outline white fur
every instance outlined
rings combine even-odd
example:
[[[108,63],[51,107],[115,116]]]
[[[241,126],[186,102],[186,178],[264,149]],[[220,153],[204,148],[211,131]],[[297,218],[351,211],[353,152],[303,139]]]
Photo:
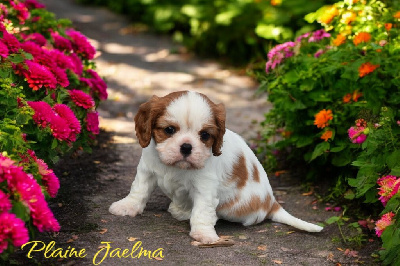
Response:
[[[291,225],[300,229],[312,232],[322,231],[322,227],[303,221],[290,215],[281,206],[274,214],[261,209],[243,216],[238,216],[234,212],[245,206],[254,195],[264,200],[269,194],[271,207],[275,200],[266,172],[254,154],[242,138],[235,133],[227,129],[223,139],[222,156],[212,156],[211,148],[207,148],[200,140],[199,133],[203,125],[211,121],[212,112],[210,107],[204,98],[193,92],[189,92],[172,102],[167,108],[167,120],[180,124],[180,130],[170,138],[162,143],[155,143],[154,138],[143,151],[129,195],[125,198],[112,204],[109,209],[112,214],[133,216],[143,213],[147,200],[157,184],[172,201],[168,210],[175,219],[182,220],[190,219],[191,230],[190,236],[203,243],[212,243],[219,239],[214,228],[216,222],[219,218],[248,225],[261,222],[266,218]],[[249,178],[243,187],[239,188],[236,183],[232,181],[231,174],[235,165],[242,154],[245,158],[246,166]],[[180,146],[184,143],[190,143],[193,147],[192,155],[185,159],[180,153]],[[232,207],[217,210],[220,205],[238,199]],[[255,164],[258,170],[260,182],[256,182],[252,173]],[[195,167],[185,167],[190,165]]]

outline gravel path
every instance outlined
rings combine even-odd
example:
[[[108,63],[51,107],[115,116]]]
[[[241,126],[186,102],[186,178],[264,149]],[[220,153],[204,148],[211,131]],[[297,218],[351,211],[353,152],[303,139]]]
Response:
[[[56,234],[41,234],[35,238],[49,244],[52,240],[56,242],[55,248],[86,250],[87,257],[81,258],[44,258],[41,252],[35,252],[35,260],[43,264],[70,265],[130,265],[134,264],[193,265],[333,265],[337,262],[351,264],[361,261],[373,265],[368,250],[360,251],[357,257],[346,256],[338,248],[345,249],[342,243],[331,240],[340,233],[335,225],[328,226],[319,234],[304,233],[287,226],[267,221],[255,226],[245,227],[238,224],[221,221],[217,223],[216,229],[219,235],[233,239],[236,243],[233,247],[201,248],[191,245],[189,222],[178,222],[166,211],[170,201],[158,190],[154,192],[143,214],[137,217],[116,217],[107,212],[111,203],[127,195],[134,177],[141,150],[134,134],[133,118],[140,104],[154,94],[161,96],[177,90],[194,90],[204,93],[216,102],[223,102],[227,109],[227,127],[249,139],[256,136],[258,127],[254,121],[263,121],[263,115],[271,107],[264,98],[253,97],[257,85],[249,78],[229,70],[214,62],[200,59],[186,53],[177,53],[183,49],[171,42],[169,38],[140,33],[123,18],[104,9],[78,6],[69,0],[45,0],[48,9],[56,14],[58,18],[70,18],[76,28],[88,36],[99,52],[96,61],[100,75],[106,78],[109,88],[109,100],[101,104],[100,111],[102,132],[99,137],[99,144],[91,155],[82,155],[78,159],[66,160],[56,168],[61,180],[61,188],[58,196],[51,204],[62,227],[61,232]],[[322,222],[333,214],[324,211],[324,207],[313,204],[315,197],[303,195],[297,181],[286,175],[269,176],[277,197],[284,207],[295,216],[311,222]],[[144,255],[140,258],[118,258],[118,250],[111,253],[113,249],[131,249],[140,242],[145,250],[152,251],[162,248],[163,259],[150,259]],[[24,259],[26,252],[18,252],[15,259],[27,265],[35,261]],[[102,249],[94,261],[94,255],[111,241],[108,255],[101,261],[107,249]]]

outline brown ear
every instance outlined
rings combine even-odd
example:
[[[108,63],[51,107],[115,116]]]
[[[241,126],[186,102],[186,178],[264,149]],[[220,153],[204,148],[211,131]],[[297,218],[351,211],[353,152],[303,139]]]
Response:
[[[223,143],[223,137],[225,133],[225,125],[226,113],[224,105],[221,103],[217,105],[214,105],[212,108],[214,115],[216,124],[218,128],[218,133],[215,139],[212,147],[212,151],[214,156],[218,156],[222,154],[221,150]]]
[[[149,101],[140,105],[139,110],[134,119],[135,123],[135,127],[136,135],[142,148],[147,147],[150,143],[152,135],[152,130],[154,122],[156,118],[157,112],[153,109],[154,103],[160,99],[156,96],[153,96]]]

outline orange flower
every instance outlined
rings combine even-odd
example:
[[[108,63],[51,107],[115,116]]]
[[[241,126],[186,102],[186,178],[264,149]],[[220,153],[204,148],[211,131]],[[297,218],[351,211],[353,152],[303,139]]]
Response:
[[[333,39],[333,43],[335,46],[339,46],[345,43],[346,39],[346,37],[341,34],[338,34],[334,40]]]
[[[393,24],[391,23],[385,23],[385,29],[388,31],[392,28]]]
[[[400,19],[400,11],[397,11],[393,16],[394,18],[399,19]]]
[[[372,73],[375,69],[379,67],[381,65],[374,65],[369,62],[365,63],[364,63],[360,66],[359,71],[359,76],[362,77],[366,76],[367,74]]]
[[[356,46],[357,45],[361,43],[365,43],[369,41],[370,41],[371,37],[371,35],[369,33],[365,32],[361,32],[359,33],[354,37],[353,42]]]
[[[328,141],[331,137],[332,139],[333,132],[330,130],[328,130],[324,132],[320,138],[324,140],[324,141]]]
[[[376,49],[376,52],[380,53],[381,51],[382,53],[382,49]]]
[[[323,128],[327,126],[328,126],[328,122],[333,119],[332,111],[330,110],[326,110],[324,109],[315,115],[314,125],[315,125],[319,128]]]
[[[336,7],[335,6],[331,6],[327,8],[324,13],[319,19],[322,23],[328,24],[332,21],[334,17],[338,15],[339,13]]]
[[[354,102],[357,102],[359,98],[363,96],[364,95],[360,92],[357,91],[359,90],[355,90],[353,93],[352,98]]]
[[[350,102],[352,98],[352,94],[348,93],[344,96],[343,97],[343,102],[345,103],[349,103]]]

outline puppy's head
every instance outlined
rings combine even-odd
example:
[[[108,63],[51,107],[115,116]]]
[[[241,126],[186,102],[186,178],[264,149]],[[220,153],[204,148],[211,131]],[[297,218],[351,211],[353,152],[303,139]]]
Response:
[[[156,144],[156,149],[162,162],[167,165],[174,166],[184,169],[199,169],[204,167],[206,161],[211,155],[218,156],[221,154],[221,149],[223,142],[223,136],[225,132],[225,109],[223,104],[215,104],[204,95],[199,93],[186,91],[172,93],[164,97],[153,96],[149,101],[141,105],[135,119],[135,130],[140,144],[143,148],[148,146],[152,137]]]

